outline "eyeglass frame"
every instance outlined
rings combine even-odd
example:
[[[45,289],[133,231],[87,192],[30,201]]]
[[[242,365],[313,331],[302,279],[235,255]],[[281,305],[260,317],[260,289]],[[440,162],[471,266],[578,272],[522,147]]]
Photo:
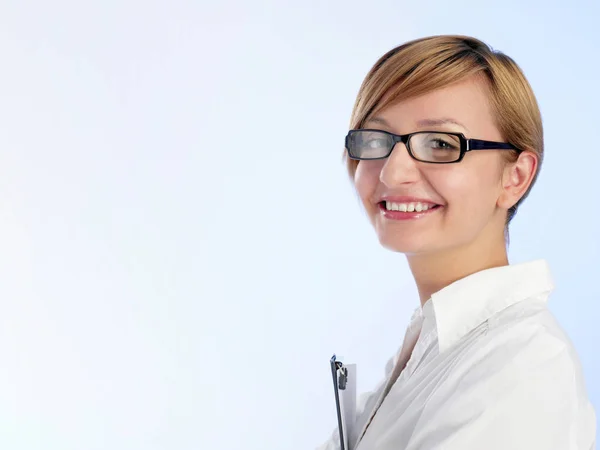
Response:
[[[466,138],[464,134],[459,132],[433,131],[419,131],[402,135],[395,134],[384,130],[374,129],[355,129],[348,132],[345,139],[345,147],[348,153],[349,158],[355,160],[376,160],[385,159],[389,157],[397,144],[401,142],[404,143],[410,156],[415,160],[420,162],[432,164],[449,164],[461,162],[467,152],[477,150],[514,150],[520,153],[524,151],[509,143]],[[454,136],[458,138],[460,143],[460,154],[458,159],[453,161],[440,161],[442,162],[422,160],[416,157],[409,146],[410,138],[414,135],[425,133],[444,134]],[[348,147],[348,141],[352,134],[359,132],[370,132],[385,133],[393,138],[393,144],[388,152],[385,156],[374,158],[360,158],[352,156]]]

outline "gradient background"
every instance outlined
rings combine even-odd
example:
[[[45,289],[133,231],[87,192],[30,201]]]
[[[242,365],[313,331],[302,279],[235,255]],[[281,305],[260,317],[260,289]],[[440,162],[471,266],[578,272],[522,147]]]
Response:
[[[365,74],[380,55],[406,40],[433,34],[473,34],[516,59],[532,83],[542,108],[546,133],[546,161],[537,185],[513,222],[510,254],[513,263],[547,257],[558,285],[549,303],[579,350],[593,404],[600,407],[600,296],[598,186],[600,161],[599,92],[600,5],[599,1],[503,1],[311,1],[286,2],[109,0],[92,2],[3,0],[0,9],[0,449],[312,449],[329,437],[336,423],[328,360],[333,352],[359,364],[359,391],[370,389],[381,379],[385,362],[398,348],[418,297],[403,256],[381,250],[347,178],[340,158],[354,97]]]

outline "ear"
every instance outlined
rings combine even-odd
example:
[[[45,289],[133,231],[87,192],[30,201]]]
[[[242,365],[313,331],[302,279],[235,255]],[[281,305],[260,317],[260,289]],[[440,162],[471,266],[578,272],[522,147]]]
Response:
[[[508,210],[518,202],[528,190],[533,180],[537,170],[539,158],[537,154],[532,151],[527,150],[520,153],[518,159],[514,162],[507,163],[503,171],[502,182],[502,191],[497,203],[498,207]]]

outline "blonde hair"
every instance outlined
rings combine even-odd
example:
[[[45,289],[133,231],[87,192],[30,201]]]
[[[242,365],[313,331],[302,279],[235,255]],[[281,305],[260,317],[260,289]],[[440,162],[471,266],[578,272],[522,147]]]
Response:
[[[520,149],[534,152],[538,157],[538,165],[530,187],[519,201],[508,212],[507,225],[514,216],[518,207],[529,193],[537,178],[543,158],[543,129],[541,116],[535,96],[521,69],[512,59],[499,51],[495,51],[483,42],[471,37],[450,35],[429,37],[410,41],[389,51],[378,60],[368,73],[361,86],[352,112],[350,129],[360,129],[367,120],[392,104],[431,92],[476,75],[482,76],[487,80],[491,104],[497,125],[505,141]],[[350,178],[354,178],[358,162],[344,155]],[[518,152],[506,152],[510,161],[516,161]]]

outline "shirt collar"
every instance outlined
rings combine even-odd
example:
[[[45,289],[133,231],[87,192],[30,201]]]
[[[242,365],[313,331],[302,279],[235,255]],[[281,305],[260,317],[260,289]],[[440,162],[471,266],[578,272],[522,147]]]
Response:
[[[434,294],[423,306],[422,311],[424,318],[424,328],[428,327],[435,328],[437,332],[440,353],[451,346],[471,331],[500,311],[518,302],[537,295],[550,293],[554,287],[548,265],[544,259],[530,262],[487,269],[468,276],[453,283]]]

